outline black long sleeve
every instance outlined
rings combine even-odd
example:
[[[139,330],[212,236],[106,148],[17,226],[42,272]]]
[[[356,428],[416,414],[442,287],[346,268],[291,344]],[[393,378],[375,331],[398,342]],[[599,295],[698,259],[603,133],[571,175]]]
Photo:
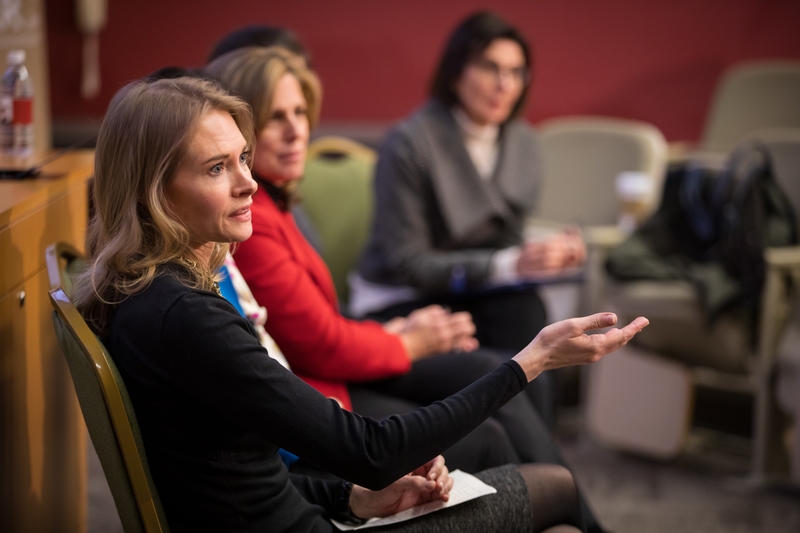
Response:
[[[322,531],[329,527],[316,503],[330,513],[329,484],[313,484],[299,492],[277,456],[277,447],[285,449],[342,478],[375,490],[382,488],[452,445],[525,387],[527,381],[519,365],[510,361],[458,394],[408,414],[377,421],[343,410],[272,360],[254,336],[251,326],[224,300],[211,293],[187,289],[170,275],[162,275],[146,290],[121,304],[113,317],[108,345],[132,396],[153,472],[172,530],[196,527],[246,531],[265,526],[271,531]]]

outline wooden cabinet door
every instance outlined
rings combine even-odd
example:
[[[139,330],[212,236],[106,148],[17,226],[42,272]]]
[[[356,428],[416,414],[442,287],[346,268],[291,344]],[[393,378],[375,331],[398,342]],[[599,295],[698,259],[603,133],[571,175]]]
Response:
[[[0,335],[0,370],[2,377],[0,395],[0,427],[10,438],[4,438],[0,468],[4,496],[0,510],[0,531],[59,532],[87,531],[86,445],[84,425],[67,364],[57,342],[52,324],[51,307],[48,297],[49,280],[46,271],[42,270],[0,301],[0,320],[3,330]]]

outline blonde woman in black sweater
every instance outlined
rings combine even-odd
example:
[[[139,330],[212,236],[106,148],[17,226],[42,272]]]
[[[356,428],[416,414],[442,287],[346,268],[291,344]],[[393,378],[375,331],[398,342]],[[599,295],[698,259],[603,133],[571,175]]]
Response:
[[[624,344],[647,323],[644,318],[602,335],[586,335],[584,331],[612,325],[616,318],[609,313],[561,322],[546,328],[518,355],[460,393],[408,414],[375,421],[343,410],[269,358],[248,322],[217,294],[213,275],[231,244],[246,239],[251,231],[249,206],[256,187],[249,169],[254,127],[248,106],[207,82],[187,78],[133,83],[122,89],[112,100],[98,139],[95,174],[95,213],[86,239],[90,268],[76,282],[76,303],[86,319],[106,343],[127,386],[139,421],[151,470],[172,531],[334,531],[330,519],[354,521],[391,514],[426,501],[447,500],[453,483],[439,454],[472,429],[548,368],[592,362]],[[546,465],[498,467],[477,476],[498,489],[498,493],[389,528],[393,531],[536,531],[572,520],[576,512],[576,489],[566,468]],[[340,482],[290,475],[277,454],[281,447],[342,478]]]

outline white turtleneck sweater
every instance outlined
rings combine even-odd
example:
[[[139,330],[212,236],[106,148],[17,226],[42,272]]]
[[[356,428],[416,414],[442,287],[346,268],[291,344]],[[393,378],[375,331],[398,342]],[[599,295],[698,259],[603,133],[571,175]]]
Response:
[[[483,180],[488,181],[493,178],[496,168],[499,150],[498,144],[499,126],[494,124],[480,125],[474,122],[461,107],[456,106],[452,110],[454,118],[460,129],[465,147],[478,173]],[[518,281],[519,277],[517,273],[516,266],[521,252],[519,247],[515,246],[497,251],[493,256],[490,271],[490,282],[494,284],[507,284]]]

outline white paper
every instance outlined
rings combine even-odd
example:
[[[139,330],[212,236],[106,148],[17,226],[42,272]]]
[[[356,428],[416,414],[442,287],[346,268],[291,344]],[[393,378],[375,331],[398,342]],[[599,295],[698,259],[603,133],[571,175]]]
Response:
[[[338,529],[344,531],[355,530],[387,525],[405,521],[425,515],[445,508],[454,506],[489,494],[493,494],[497,492],[495,488],[488,485],[472,475],[458,470],[448,473],[455,483],[450,493],[450,499],[446,503],[440,500],[426,503],[406,510],[393,515],[381,518],[372,518],[362,525],[347,525],[331,520]]]

